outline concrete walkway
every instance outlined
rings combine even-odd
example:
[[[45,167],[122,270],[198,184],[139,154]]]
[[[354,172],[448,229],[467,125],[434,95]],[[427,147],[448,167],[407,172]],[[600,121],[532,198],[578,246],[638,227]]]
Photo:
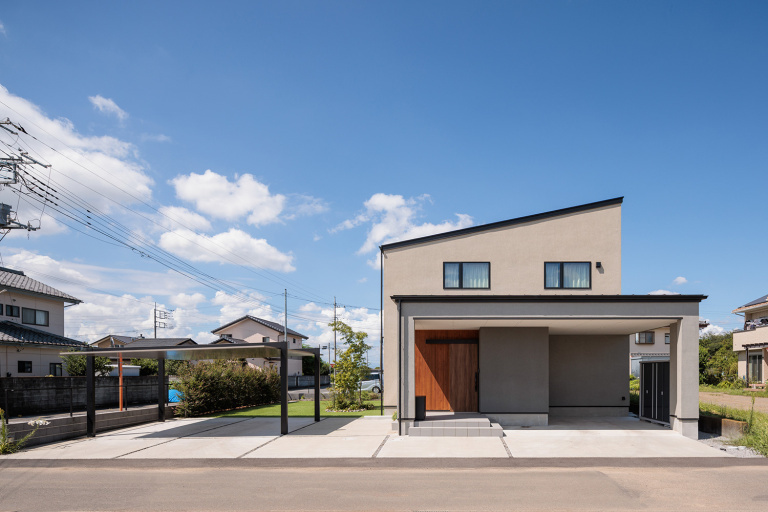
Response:
[[[551,418],[549,427],[521,428],[507,428],[503,438],[477,437],[399,437],[391,430],[392,422],[388,417],[373,416],[358,418],[327,418],[317,424],[310,418],[289,418],[290,435],[279,436],[279,418],[213,418],[177,419],[104,433],[94,438],[84,438],[34,447],[2,458],[8,459],[61,460],[120,459],[317,459],[480,458],[491,459],[564,457],[569,458],[600,457],[618,458],[681,457],[730,457],[726,453],[681,436],[667,428],[630,418]]]

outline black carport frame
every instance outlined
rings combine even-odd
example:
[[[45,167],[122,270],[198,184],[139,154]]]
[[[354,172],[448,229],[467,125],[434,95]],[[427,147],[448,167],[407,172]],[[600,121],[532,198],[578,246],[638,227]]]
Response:
[[[95,382],[94,357],[131,358],[143,358],[156,359],[158,363],[158,421],[165,422],[165,405],[168,399],[165,387],[165,360],[185,360],[189,361],[219,359],[262,358],[279,357],[281,362],[280,368],[281,388],[281,435],[288,435],[288,391],[287,387],[288,373],[288,356],[313,356],[315,360],[315,422],[320,421],[320,348],[289,349],[286,342],[272,342],[267,343],[212,345],[198,345],[122,348],[90,348],[79,352],[86,357],[86,401],[87,437],[94,437],[96,433]],[[61,352],[62,356],[73,355],[73,352]]]

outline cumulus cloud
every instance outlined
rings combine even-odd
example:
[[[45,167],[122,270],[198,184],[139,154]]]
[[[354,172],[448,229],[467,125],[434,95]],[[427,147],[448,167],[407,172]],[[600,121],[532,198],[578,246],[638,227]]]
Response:
[[[89,96],[88,98],[94,107],[98,110],[103,113],[114,115],[121,121],[123,121],[128,118],[128,113],[122,109],[111,99],[102,97],[100,94],[95,96]]]
[[[7,35],[6,30],[2,22],[0,20],[0,34],[3,34],[1,35],[5,36]]]
[[[296,270],[292,263],[294,256],[290,253],[284,253],[272,246],[264,239],[253,238],[246,232],[233,228],[228,231],[211,236],[196,233],[187,229],[177,229],[163,233],[160,238],[159,243],[160,247],[178,256],[194,261],[229,263],[236,262],[246,265],[284,272],[290,272]]]
[[[699,334],[700,337],[711,335],[717,335],[725,333],[725,329],[719,326],[711,324],[704,328],[705,329],[700,329]]]
[[[225,176],[216,173],[207,169],[203,174],[192,173],[175,177],[170,183],[175,187],[177,198],[193,203],[198,211],[208,214],[212,217],[232,221],[236,220],[247,215],[247,223],[257,226],[277,222],[285,204],[286,196],[279,194],[271,194],[268,186],[258,181],[251,174],[245,174],[231,181]]]
[[[246,315],[250,315],[267,320],[282,323],[282,319],[278,317],[279,313],[275,312],[270,304],[267,303],[267,298],[256,292],[252,292],[247,295],[245,300],[241,297],[237,297],[221,292],[217,292],[211,303],[220,307],[220,312],[218,320],[220,325],[225,325]]]
[[[421,237],[443,232],[470,227],[473,222],[472,217],[466,214],[456,214],[457,219],[453,221],[447,220],[437,224],[427,222],[417,223],[417,217],[424,203],[431,201],[430,196],[426,194],[413,198],[405,198],[401,195],[393,195],[381,193],[376,193],[364,203],[365,210],[353,218],[344,221],[334,228],[331,233],[354,228],[363,224],[371,224],[366,239],[362,246],[358,249],[357,254],[367,254],[373,251],[380,245],[408,239]],[[368,263],[377,268],[380,263],[377,257]]]
[[[105,213],[112,213],[118,204],[127,205],[135,204],[139,197],[147,201],[152,195],[152,181],[145,172],[144,163],[140,161],[136,147],[129,143],[110,136],[83,136],[68,119],[52,119],[36,105],[26,99],[13,95],[0,84],[0,100],[8,106],[7,115],[13,122],[22,126],[29,134],[19,131],[19,138],[0,129],[0,138],[15,147],[23,143],[30,155],[37,160],[52,166],[49,170],[30,165],[30,171],[35,173],[41,181],[48,182],[50,172],[51,185],[61,191],[64,186],[70,193]],[[19,220],[23,222],[40,217],[39,204],[21,201],[17,212]],[[41,230],[32,235],[41,236],[62,232],[64,227],[43,217]],[[16,196],[7,188],[0,192],[0,201],[16,205]],[[33,139],[28,135],[34,135],[38,140]]]
[[[674,292],[667,290],[661,289],[660,289],[647,293],[650,295],[679,295],[679,293],[678,292]]]
[[[160,223],[162,227],[171,230],[181,227],[192,230],[206,232],[211,231],[212,226],[208,219],[183,207],[171,206],[165,206],[158,209],[161,214]]]
[[[673,282],[676,285],[682,285],[687,283],[688,281],[685,277],[681,276],[677,277],[676,277]]]
[[[185,294],[187,293],[179,293],[170,297],[170,303],[175,306],[187,309],[196,309],[198,305],[206,300],[206,297],[201,293]]]

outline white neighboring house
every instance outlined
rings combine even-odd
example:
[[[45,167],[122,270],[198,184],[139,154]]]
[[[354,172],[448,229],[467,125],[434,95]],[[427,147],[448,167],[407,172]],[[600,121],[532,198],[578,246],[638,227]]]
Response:
[[[734,310],[733,314],[743,314],[745,328],[733,331],[733,350],[738,354],[738,375],[749,382],[764,384],[768,383],[768,295],[764,295]]]
[[[636,377],[640,378],[640,364],[644,362],[670,361],[670,331],[669,326],[657,329],[636,333],[630,336],[630,373]]]
[[[65,304],[79,304],[80,300],[68,294],[28,277],[21,271],[0,267],[0,376],[4,377],[47,376],[45,375],[66,376],[59,353],[70,347],[83,348],[88,344],[64,337],[64,314]]]
[[[242,343],[264,343],[284,341],[284,326],[278,323],[247,315],[211,331],[215,335],[220,337],[211,344]],[[264,368],[273,367],[278,370],[280,369],[280,358],[246,358],[250,365]],[[288,328],[288,349],[301,349],[303,342],[309,337]],[[288,376],[302,375],[302,358],[298,356],[289,356],[288,371]]]

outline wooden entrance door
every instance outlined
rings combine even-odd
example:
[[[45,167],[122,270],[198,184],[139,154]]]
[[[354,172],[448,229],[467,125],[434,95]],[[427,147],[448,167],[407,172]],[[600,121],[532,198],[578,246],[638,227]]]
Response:
[[[478,412],[477,380],[478,376],[478,348],[479,332],[463,330],[416,330],[415,359],[416,396],[426,396],[426,409],[434,411]]]

